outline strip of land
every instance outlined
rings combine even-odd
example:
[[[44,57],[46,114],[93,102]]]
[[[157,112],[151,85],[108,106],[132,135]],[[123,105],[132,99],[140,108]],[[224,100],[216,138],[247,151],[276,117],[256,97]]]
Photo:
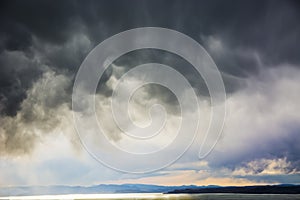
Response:
[[[298,185],[267,185],[265,186],[254,186],[234,187],[236,186],[228,187],[222,187],[202,188],[194,188],[176,189],[172,191],[166,192],[169,194],[178,194],[183,193],[187,194],[206,193],[231,193],[252,194],[300,194],[300,186]]]

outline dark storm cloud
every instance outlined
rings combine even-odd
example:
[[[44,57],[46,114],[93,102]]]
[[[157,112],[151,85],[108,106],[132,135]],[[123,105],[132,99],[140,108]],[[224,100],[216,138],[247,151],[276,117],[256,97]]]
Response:
[[[232,1],[227,2],[221,1],[191,1],[187,3],[180,1],[138,1],[134,2],[118,1],[63,1],[56,3],[49,1],[2,1],[0,23],[1,27],[0,36],[1,51],[24,51],[28,57],[32,53],[33,39],[37,37],[42,45],[48,44],[62,46],[74,35],[82,31],[92,42],[91,47],[108,37],[119,32],[132,28],[144,26],[159,26],[178,30],[192,37],[203,44],[214,58],[219,68],[223,71],[236,76],[245,76],[258,70],[258,64],[254,57],[242,55],[234,52],[243,51],[249,49],[257,52],[263,56],[264,62],[269,63],[294,62],[299,64],[299,57],[297,53],[299,49],[299,37],[300,29],[297,25],[299,18],[298,5],[293,2],[281,2],[257,1],[246,2]],[[79,52],[75,55],[68,56],[68,50],[50,54],[44,53],[45,62],[56,69],[65,70],[74,74],[85,56],[87,52]],[[220,38],[226,46],[226,52],[213,52],[202,39],[211,35]],[[11,115],[15,114],[19,103],[26,96],[22,93],[11,96],[1,94],[6,98],[16,98],[15,110],[6,113]],[[6,79],[4,72],[0,79]],[[21,91],[28,88],[21,85]],[[4,68],[5,63],[0,66]],[[227,86],[230,92],[231,87]],[[38,66],[33,68],[38,70]]]
[[[173,1],[169,0],[161,1],[140,0],[136,1],[118,1],[114,0],[100,1],[74,1],[64,0],[59,2],[31,0],[29,1],[1,1],[0,10],[0,109],[2,117],[10,116],[14,118],[20,109],[21,104],[28,96],[28,92],[35,82],[41,79],[43,74],[50,70],[63,75],[72,80],[80,64],[89,51],[100,42],[112,35],[128,29],[147,26],[155,26],[169,28],[183,32],[202,44],[211,55],[222,72],[227,91],[233,92],[243,87],[243,78],[258,72],[262,64],[271,66],[283,63],[300,64],[300,58],[298,54],[300,50],[299,3],[292,1],[250,1],[246,2],[238,1]],[[131,64],[140,64],[154,60],[173,66],[185,75],[198,90],[200,94],[207,94],[207,89],[200,76],[195,76],[195,71],[182,59],[170,54],[157,51],[149,51],[145,53],[140,53],[119,59],[116,64],[129,69]],[[52,109],[64,103],[70,103],[70,97],[52,98],[53,102],[41,105],[47,108]],[[169,102],[173,100],[172,94],[156,88],[151,89],[157,93],[164,95],[165,100]],[[64,85],[64,92],[70,96],[72,85],[70,80],[70,85]],[[105,82],[112,73],[108,70],[107,77],[104,77],[101,83]],[[107,88],[99,91],[109,95],[111,91]],[[6,136],[11,133],[7,131]]]
[[[6,51],[0,55],[0,67],[1,65],[0,72],[0,100],[2,105],[2,109],[0,110],[2,114],[11,116],[16,115],[17,110],[19,109],[19,105],[26,96],[26,90],[30,87],[32,82],[37,80],[37,78],[42,74],[42,69],[38,66],[36,62],[29,59],[21,52],[16,52],[14,53]]]

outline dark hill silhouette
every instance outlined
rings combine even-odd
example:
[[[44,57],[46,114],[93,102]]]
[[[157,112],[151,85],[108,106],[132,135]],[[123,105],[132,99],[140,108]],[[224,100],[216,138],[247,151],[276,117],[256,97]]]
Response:
[[[190,194],[201,193],[231,193],[252,194],[300,194],[300,185],[267,185],[265,186],[250,186],[238,187],[234,186],[226,187],[204,188],[194,188],[176,189],[166,193],[171,194],[186,193]]]

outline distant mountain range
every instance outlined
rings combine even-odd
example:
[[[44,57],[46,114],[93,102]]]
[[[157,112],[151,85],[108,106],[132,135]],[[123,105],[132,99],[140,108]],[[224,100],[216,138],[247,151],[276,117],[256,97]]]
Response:
[[[99,185],[85,187],[83,186],[41,186],[29,187],[25,186],[15,187],[0,187],[0,196],[15,196],[38,195],[43,195],[66,194],[80,194],[115,193],[167,193],[171,194],[184,193],[238,193],[261,194],[300,194],[300,185],[285,185],[263,186],[256,186],[234,187],[223,187],[214,185],[204,186],[189,185],[175,186],[162,186],[158,185],[136,184],[124,184],[120,185],[112,184],[101,184]]]
[[[65,194],[86,194],[109,193],[166,193],[170,191],[188,189],[194,189],[214,187],[219,187],[217,186],[197,186],[193,185],[171,186],[150,185],[144,184],[123,184],[119,185],[113,184],[99,184],[101,185],[87,186],[88,187],[80,186],[65,186],[61,185],[55,186],[37,186],[31,187],[27,186],[13,187],[0,187],[0,196],[15,196],[38,195],[44,195]]]

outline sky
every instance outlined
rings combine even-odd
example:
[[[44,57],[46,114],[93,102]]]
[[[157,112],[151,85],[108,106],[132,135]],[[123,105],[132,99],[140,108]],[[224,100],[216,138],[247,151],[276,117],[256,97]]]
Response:
[[[1,1],[0,11],[0,186],[65,185],[81,185],[134,183],[168,185],[242,185],[287,183],[300,184],[300,58],[300,4],[296,1],[252,1],[222,0],[203,1],[164,0],[160,1],[140,0],[61,1],[57,2],[32,0],[24,1]],[[171,165],[153,172],[134,174],[117,171],[96,160],[83,146],[78,135],[73,115],[84,111],[72,108],[72,91],[77,72],[87,55],[100,43],[110,37],[123,31],[141,27],[160,27],[179,31],[201,44],[216,64],[223,79],[226,92],[226,117],[221,135],[215,147],[205,158],[199,159],[197,155],[202,141],[201,136],[207,130],[211,113],[210,95],[203,79],[188,61],[174,53],[156,49],[145,49],[132,51],[114,60],[105,71],[98,84],[95,95],[95,109],[98,120],[108,141],[113,144],[131,151],[147,152],[154,148],[163,148],[174,137],[182,119],[180,105],[177,96],[165,87],[153,84],[138,88],[130,100],[131,119],[136,125],[144,126],[160,118],[160,114],[148,115],[149,105],[161,104],[167,114],[166,124],[157,140],[149,141],[149,149],[143,144],[130,143],[114,121],[111,105],[113,92],[122,76],[138,65],[149,63],[162,63],[175,69],[187,79],[196,95],[202,115],[197,137],[189,149]],[[137,163],[123,159],[119,161],[134,171],[136,166],[145,167],[158,163],[172,156],[186,144],[179,142],[177,147],[169,151],[170,155],[163,155],[144,163]],[[95,145],[106,155],[111,158],[120,158],[105,146],[95,140]],[[125,80],[124,91],[141,80],[143,73]],[[188,106],[187,116],[192,116],[195,111]],[[86,120],[87,131],[96,133]],[[183,89],[179,96],[185,96],[191,91]],[[174,80],[174,76],[166,76],[166,80]],[[124,101],[119,102],[120,107],[129,102]],[[189,137],[192,133],[187,130],[184,134]],[[85,95],[91,94],[83,89]],[[191,128],[194,122],[190,121]]]

